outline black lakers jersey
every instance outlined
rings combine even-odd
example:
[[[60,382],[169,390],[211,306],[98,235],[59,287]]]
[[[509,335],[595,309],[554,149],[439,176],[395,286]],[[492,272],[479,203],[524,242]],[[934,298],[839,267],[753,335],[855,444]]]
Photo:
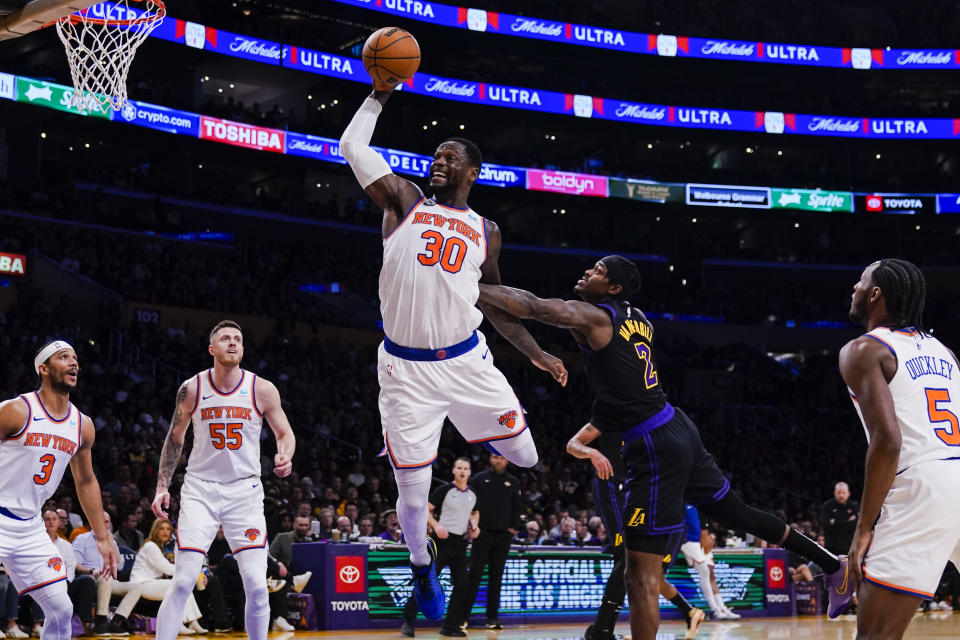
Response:
[[[600,432],[621,432],[634,426],[662,410],[668,401],[659,383],[657,369],[652,349],[653,327],[642,313],[627,302],[608,298],[596,303],[598,307],[610,314],[613,325],[613,335],[609,344],[596,352],[582,347],[586,353],[585,371],[593,398],[592,422]]]

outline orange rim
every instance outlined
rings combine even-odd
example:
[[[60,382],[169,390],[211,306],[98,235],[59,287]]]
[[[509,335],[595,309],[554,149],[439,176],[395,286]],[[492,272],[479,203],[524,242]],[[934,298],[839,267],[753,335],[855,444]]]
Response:
[[[73,14],[63,17],[60,21],[69,21],[75,24],[79,24],[83,23],[104,26],[128,26],[135,23],[140,23],[147,24],[161,19],[165,17],[165,3],[161,0],[152,0],[155,7],[155,12],[147,16],[141,16],[135,19],[127,20],[108,20],[87,16],[87,9],[80,11],[81,15]],[[130,0],[133,2],[143,2],[146,0]]]

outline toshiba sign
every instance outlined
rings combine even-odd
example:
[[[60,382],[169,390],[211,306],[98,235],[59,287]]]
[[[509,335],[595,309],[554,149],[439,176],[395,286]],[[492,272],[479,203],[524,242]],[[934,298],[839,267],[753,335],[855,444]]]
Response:
[[[26,275],[26,269],[27,259],[26,255],[0,252],[0,274],[18,275],[21,276]]]
[[[200,131],[200,138],[252,149],[284,153],[285,149],[285,131],[270,128],[260,127],[232,121],[201,116]]]

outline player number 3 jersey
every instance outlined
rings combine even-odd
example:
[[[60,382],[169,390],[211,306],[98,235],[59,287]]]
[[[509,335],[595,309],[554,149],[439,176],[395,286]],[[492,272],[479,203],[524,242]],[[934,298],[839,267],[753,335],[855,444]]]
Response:
[[[236,388],[224,390],[217,389],[213,382],[212,369],[197,374],[196,378],[198,382],[197,400],[192,416],[194,435],[193,447],[188,460],[187,473],[203,480],[225,483],[248,477],[259,477],[261,473],[259,444],[263,420],[256,402],[255,387],[256,375],[244,369]]]
[[[949,350],[935,338],[924,335],[912,329],[897,330],[881,327],[865,334],[884,344],[897,358],[897,370],[889,385],[902,438],[901,452],[898,464],[898,472],[921,462],[960,456],[960,369]],[[858,414],[863,422],[862,410],[852,391],[848,389]]]
[[[38,514],[43,505],[57,489],[73,455],[79,450],[81,442],[81,412],[71,403],[65,417],[57,419],[48,412],[36,392],[22,395],[10,402],[25,401],[30,409],[27,421],[22,430],[0,442],[0,506],[22,519],[28,519]]]
[[[407,347],[433,349],[452,345],[469,338],[482,321],[482,312],[475,306],[479,295],[480,268],[487,256],[487,245],[483,218],[470,209],[462,210],[443,206],[430,199],[421,199],[391,235],[384,239],[383,264],[379,280],[379,293],[385,334],[392,342]]]

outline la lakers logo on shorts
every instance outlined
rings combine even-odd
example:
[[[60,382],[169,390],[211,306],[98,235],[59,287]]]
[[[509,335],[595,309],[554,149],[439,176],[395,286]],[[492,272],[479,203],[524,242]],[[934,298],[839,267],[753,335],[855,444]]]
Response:
[[[511,410],[499,416],[498,421],[500,425],[505,426],[509,429],[513,429],[516,425],[516,421],[518,417],[518,412],[515,410]]]
[[[254,528],[250,528],[245,531],[244,535],[248,540],[252,542],[257,540],[260,535],[259,529]]]
[[[47,567],[58,573],[60,573],[63,567],[63,562],[62,558],[58,557],[53,557],[48,560]]]
[[[628,527],[635,527],[645,525],[645,519],[646,515],[645,511],[641,508],[635,508],[627,524]]]
[[[618,547],[623,544],[623,539],[622,534],[618,533],[616,533],[614,539],[614,547]]]

